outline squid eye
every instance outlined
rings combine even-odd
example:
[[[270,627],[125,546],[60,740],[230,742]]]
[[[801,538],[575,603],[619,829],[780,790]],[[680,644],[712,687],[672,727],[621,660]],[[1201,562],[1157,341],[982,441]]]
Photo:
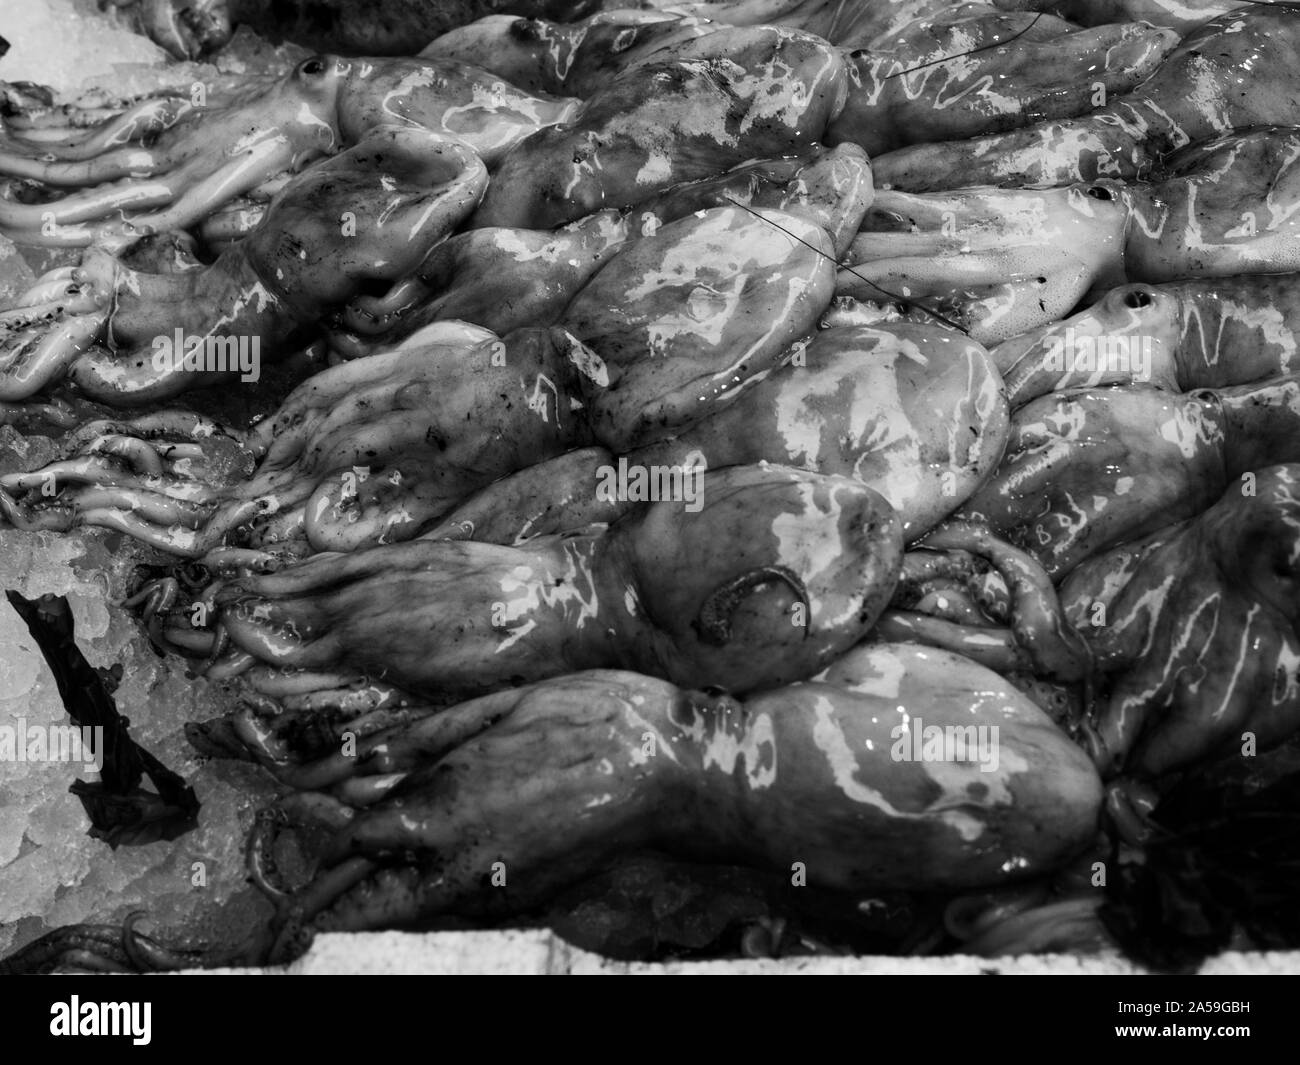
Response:
[[[303,61],[297,68],[296,75],[300,77],[313,77],[322,75],[325,71],[325,62],[322,56],[313,56]]]
[[[1086,194],[1091,197],[1103,201],[1108,202],[1113,201],[1114,197],[1111,191],[1104,186],[1093,186],[1086,189]]]
[[[1149,293],[1143,290],[1133,290],[1126,293],[1123,299],[1125,306],[1131,309],[1143,309],[1151,305],[1152,299]]]

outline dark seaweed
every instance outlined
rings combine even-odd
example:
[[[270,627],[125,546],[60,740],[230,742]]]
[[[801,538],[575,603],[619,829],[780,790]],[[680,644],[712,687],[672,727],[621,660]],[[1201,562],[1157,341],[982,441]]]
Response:
[[[1253,949],[1295,949],[1300,947],[1300,909],[1295,904],[1300,885],[1300,772],[1293,771],[1260,787],[1231,776],[1217,779],[1198,774],[1185,777],[1160,802],[1153,816],[1161,831],[1138,860],[1122,862],[1107,884],[1107,900],[1099,910],[1101,920],[1130,957],[1155,970],[1186,973],[1245,936]]]
[[[66,711],[76,726],[103,728],[102,769],[99,782],[75,781],[69,790],[78,797],[91,821],[90,836],[106,841],[112,849],[120,845],[142,845],[161,840],[173,840],[196,827],[200,803],[189,783],[129,737],[129,720],[118,712],[112,693],[118,681],[113,672],[93,669],[75,643],[73,616],[66,598],[46,595],[32,601],[13,591],[6,591],[7,598],[25,622],[54,675]],[[141,786],[145,776],[153,784],[153,792]]]

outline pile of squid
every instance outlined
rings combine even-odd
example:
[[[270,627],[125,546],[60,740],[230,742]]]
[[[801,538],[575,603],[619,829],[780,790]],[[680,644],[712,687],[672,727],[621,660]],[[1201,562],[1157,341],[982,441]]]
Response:
[[[157,575],[128,600],[157,646],[243,692],[229,716],[190,729],[202,751],[257,761],[285,787],[249,841],[249,871],[278,913],[251,956],[276,963],[299,955],[317,931],[417,926],[453,913],[494,918],[532,911],[620,855],[643,851],[789,873],[857,897],[908,891],[944,894],[971,950],[1044,949],[1104,935],[1086,872],[1117,838],[1140,847],[1161,792],[1190,768],[1283,745],[1300,731],[1300,134],[1300,10],[1232,2],[958,3],[941,0],[732,0],[715,4],[586,4],[572,22],[494,14],[436,37],[414,57],[315,55],[277,79],[166,92],[92,112],[11,102],[0,141],[0,231],[21,246],[63,250],[64,260],[0,313],[0,417],[21,431],[57,437],[60,459],[0,478],[0,516],[19,530],[114,529],[158,552]],[[39,944],[32,964],[193,964],[127,924],[63,930]],[[314,873],[294,880],[273,861],[279,836],[315,838]],[[930,728],[996,737],[991,756],[930,754]],[[209,389],[244,395],[261,417],[221,420],[203,407]],[[609,484],[635,471],[670,471],[675,498]],[[266,401],[272,369],[288,393]]]

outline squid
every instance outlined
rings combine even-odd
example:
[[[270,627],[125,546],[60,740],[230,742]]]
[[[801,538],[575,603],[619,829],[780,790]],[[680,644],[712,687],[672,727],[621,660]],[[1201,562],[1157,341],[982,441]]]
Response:
[[[961,890],[1007,886],[1061,867],[1089,845],[1096,833],[1103,789],[1090,760],[1034,705],[1000,676],[958,655],[902,644],[857,646],[813,679],[745,697],[681,687],[633,672],[594,669],[491,694],[366,738],[352,760],[329,755],[307,766],[267,766],[314,788],[289,795],[259,817],[248,847],[250,877],[276,906],[270,925],[241,947],[245,960],[275,963],[301,955],[318,932],[403,927],[450,915],[504,916],[531,911],[620,855],[651,848],[690,860],[723,861],[779,872],[802,867],[810,884],[848,892]],[[131,923],[111,936],[96,926],[58,929],[8,962],[14,971],[86,963],[88,953],[105,966],[162,969],[229,963],[230,951],[200,955],[147,936]],[[278,870],[275,844],[288,834],[309,841],[310,872],[295,879]],[[921,757],[911,733],[959,736],[938,759]]]
[[[671,49],[671,59],[649,62],[614,79],[607,87],[588,98],[572,120],[530,136],[503,159],[471,225],[551,229],[606,207],[629,208],[679,182],[706,177],[747,161],[798,152],[819,140],[831,116],[842,107],[846,90],[845,65],[838,51],[814,36],[774,27],[763,26],[713,33]]]
[[[636,508],[610,525],[533,539],[516,547],[428,538],[342,554],[325,553],[276,571],[226,581],[214,594],[214,669],[231,676],[254,665],[360,673],[417,695],[468,695],[587,668],[630,668],[689,685],[718,685],[740,692],[810,676],[862,638],[890,598],[901,562],[902,544],[899,518],[879,495],[857,481],[774,466],[744,466],[715,471],[687,470],[691,482],[680,500],[665,499]]]
[[[767,461],[856,479],[881,494],[899,515],[905,541],[916,540],[958,507],[989,477],[1001,457],[1010,424],[1000,379],[986,351],[978,344],[938,327],[900,323],[886,327],[846,326],[824,328],[792,352],[790,360],[755,383],[712,416],[624,456],[632,468],[680,467],[694,456],[711,469]],[[552,459],[492,485],[462,503],[424,535],[511,543],[544,532],[559,532],[619,513],[598,495],[599,470],[616,460],[604,448],[593,448]]]
[[[914,545],[905,557],[900,581],[889,609],[881,617],[871,637],[876,640],[906,640],[952,651],[1008,676],[1055,718],[1062,717],[1059,697],[1077,683],[1090,684],[1095,668],[1093,652],[1064,611],[1050,577],[1032,554],[994,535],[985,524],[965,520],[949,520]]]
[[[824,229],[831,240],[830,254],[838,259],[847,249],[873,196],[870,168],[862,149],[846,144],[831,150],[817,146],[792,156],[743,164],[719,175],[675,186],[627,211],[601,210],[553,231],[489,226],[456,234],[434,248],[412,276],[381,295],[360,295],[348,304],[330,338],[331,347],[350,356],[379,349],[435,321],[460,320],[482,326],[502,335],[518,327],[557,325],[578,293],[607,263],[643,237],[654,237],[663,227],[698,212],[727,207],[762,208],[800,216]]]
[[[845,108],[829,124],[826,143],[853,142],[864,148],[873,158],[908,145],[955,141],[979,135],[992,135],[1045,121],[1073,118],[1091,111],[1098,101],[1131,92],[1149,76],[1178,42],[1175,34],[1134,21],[1065,32],[1055,20],[992,12],[978,5],[960,5],[934,17],[913,22],[887,39],[848,55],[849,89]]]
[[[242,443],[262,464],[251,481],[216,491],[187,466],[204,447],[182,418],[174,428],[152,421],[143,428],[166,441],[155,446],[127,423],[89,424],[62,463],[5,479],[0,504],[10,521],[25,527],[66,528],[79,520],[120,529],[181,557],[200,558],[236,537],[240,545],[277,551],[340,550],[410,538],[476,490],[517,469],[596,441],[620,452],[690,424],[733,402],[747,381],[779,364],[796,341],[812,332],[832,293],[834,270],[831,236],[839,217],[727,206],[689,215],[642,238],[598,273],[566,310],[563,329],[523,328],[502,337],[462,322],[434,322],[393,349],[338,365],[307,380]],[[860,184],[850,182],[842,203],[851,230],[866,207]]]
[[[1109,178],[1127,181],[1143,176],[1159,159],[1186,145],[1254,127],[1290,125],[1294,119],[1296,95],[1295,71],[1300,63],[1300,12],[1286,4],[1260,5],[1229,11],[1190,31],[1143,84],[1083,116],[1038,123],[1018,130],[938,143],[903,147],[873,159],[878,183],[913,192],[936,191],[961,185],[1058,186]],[[1248,75],[1250,92],[1241,91]]]
[[[920,194],[879,190],[837,282],[837,293],[877,301],[884,291],[937,311],[984,343],[995,344],[1037,331],[1062,317],[1091,291],[1101,291],[1127,280],[1157,282],[1258,272],[1290,273],[1300,265],[1300,230],[1294,209],[1300,191],[1294,162],[1300,155],[1300,129],[1255,129],[1196,144],[1167,157],[1146,181],[1125,185],[1107,180],[1052,189],[1014,190],[987,188]]]
[[[683,855],[788,871],[798,861],[812,884],[856,892],[890,889],[950,890],[1009,883],[1053,869],[1085,847],[1095,833],[1101,791],[1093,768],[1041,712],[1000,677],[958,656],[903,644],[858,647],[812,680],[745,698],[690,692],[628,673],[585,673],[475,701],[368,741],[365,754],[346,766],[332,756],[316,767],[320,790],[287,798],[279,820],[263,819],[250,846],[254,880],[278,903],[272,958],[296,955],[317,931],[409,924],[441,913],[471,912],[484,905],[500,913],[535,906],[619,851],[650,846]],[[997,728],[997,765],[973,744],[950,762],[896,757],[911,732],[933,728]],[[329,842],[310,881],[290,886],[263,858],[279,833],[311,826],[327,829]],[[349,776],[380,782],[375,802],[353,809],[323,789],[346,787]],[[514,804],[520,799],[536,815],[570,826],[563,837],[542,833]],[[507,890],[494,897],[479,887],[492,862],[504,862]],[[520,748],[534,751],[523,790],[506,779],[521,770]]]
[[[1109,691],[1086,721],[1089,749],[1105,777],[1121,773],[1148,780],[1230,752],[1266,750],[1300,731],[1300,637],[1297,632],[1300,543],[1300,465],[1261,466],[1231,484],[1215,504],[1197,516],[1085,561],[1065,579],[1060,592],[1066,613],[1092,646],[1098,670],[1110,680]]]
[[[273,187],[277,179],[361,143],[383,124],[398,124],[461,140],[490,167],[533,132],[572,117],[578,106],[576,99],[539,97],[518,90],[489,73],[458,64],[415,59],[367,59],[317,55],[302,61],[290,74],[266,84],[256,81],[230,96],[208,100],[205,95],[148,99],[69,142],[26,141],[12,132],[0,146],[0,175],[12,177],[0,198],[0,231],[22,244],[85,247],[96,242],[117,246],[141,233],[190,228],[238,197]],[[80,190],[51,196],[56,189]]]
[[[154,274],[130,269],[103,248],[88,250],[79,268],[41,280],[21,306],[1,313],[0,398],[21,401],[68,376],[83,394],[113,406],[139,406],[238,375],[254,384],[260,371],[243,357],[236,368],[232,354],[241,344],[259,359],[278,359],[296,343],[310,339],[322,316],[373,285],[389,285],[411,272],[476,206],[487,184],[487,172],[479,156],[462,142],[413,126],[379,126],[359,143],[299,175],[283,188],[255,233],[221,255],[213,264]]]
[[[927,308],[983,344],[995,344],[1063,317],[1095,285],[1107,287],[1126,281],[1123,264],[1124,236],[1129,217],[1118,187],[1106,181],[1057,189],[1025,190],[978,188],[947,194],[910,194],[878,188],[871,207],[837,277],[836,295],[867,301],[894,299]]]
[[[227,545],[291,555],[318,550],[336,551],[414,537],[421,526],[485,483],[566,448],[583,424],[568,415],[566,398],[580,394],[575,381],[586,353],[566,334],[539,329],[518,331],[506,338],[460,323],[439,323],[392,352],[344,363],[311,377],[291,393],[275,413],[244,434],[180,412],[161,412],[123,421],[92,420],[73,434],[74,455],[32,472],[6,475],[0,507],[13,524],[26,528],[67,529],[78,523],[116,529],[180,558],[199,559]],[[254,475],[219,487],[210,472],[231,449],[260,463]],[[544,379],[563,387],[564,407],[541,383]]]
[[[994,346],[989,353],[1005,379],[1010,405],[1017,408],[1049,392],[1116,384],[1145,383],[1176,392],[1247,384],[1300,371],[1295,335],[1300,329],[1300,278],[1295,273],[1256,275],[1120,286],[1078,314]]]
[[[421,50],[421,57],[469,64],[492,72],[526,91],[571,96],[585,99],[605,88],[611,79],[653,58],[663,59],[670,48],[725,28],[720,22],[663,11],[630,9],[603,11],[573,23],[561,23],[542,18],[523,18],[513,15],[491,15],[441,34]]]
[[[1014,411],[1006,454],[994,475],[959,511],[957,517],[982,523],[1032,555],[1057,582],[1088,558],[1206,511],[1239,476],[1271,463],[1300,461],[1300,382],[1294,374],[1234,387],[1173,393],[1145,385],[1075,390],[1045,395]]]
[[[905,144],[955,138],[1016,127],[1047,118],[1074,116],[1088,110],[1099,89],[1112,94],[1127,92],[1148,76],[1177,40],[1172,34],[1134,23],[1078,32],[1057,18],[997,11],[982,5],[929,4],[893,11],[878,5],[836,3],[808,17],[766,9],[760,21],[812,33],[841,48],[848,62],[849,92],[845,110],[833,117],[824,138],[827,143],[855,142],[874,155]],[[431,41],[421,55],[464,62],[495,72],[523,89],[588,98],[614,78],[667,55],[673,46],[738,24],[751,25],[733,4],[695,8],[676,6],[669,10],[611,10],[568,24],[494,14]],[[1063,63],[1078,71],[1078,77],[1060,74]]]
[[[1154,26],[1173,31],[1181,37],[1201,27],[1208,21],[1233,11],[1242,12],[1253,6],[1252,0],[996,0],[997,7],[1007,10],[1047,12],[1083,26],[1090,26],[1117,21],[1144,21]]]

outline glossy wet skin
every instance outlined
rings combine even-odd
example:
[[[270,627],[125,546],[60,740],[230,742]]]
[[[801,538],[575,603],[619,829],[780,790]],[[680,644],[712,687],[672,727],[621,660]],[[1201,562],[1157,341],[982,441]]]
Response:
[[[1300,461],[1300,375],[1290,373],[1227,388],[1171,392],[1145,384],[1050,393],[1015,410],[1005,458],[991,479],[962,509],[959,516],[983,522],[1035,556],[1056,581],[1088,557],[1204,511],[1236,478],[1273,463]]]
[[[342,351],[363,351],[404,336],[430,321],[455,319],[472,322],[503,334],[517,327],[549,325],[563,320],[565,310],[596,272],[640,240],[655,237],[665,225],[682,222],[673,232],[684,234],[692,227],[686,216],[721,207],[767,208],[801,217],[826,231],[836,257],[846,250],[873,195],[869,163],[861,149],[849,144],[835,149],[816,147],[794,156],[745,164],[717,176],[676,186],[625,211],[602,210],[554,231],[487,227],[456,234],[434,249],[412,278],[381,296],[360,296],[350,302],[343,316],[344,329],[332,341]],[[707,264],[692,264],[700,284],[709,285]],[[707,226],[709,220],[700,213],[695,226]]]
[[[52,328],[37,308],[20,307],[0,314],[0,326],[12,335],[0,384],[9,398],[29,397],[69,372],[81,391],[115,406],[139,406],[230,376],[155,365],[155,338],[175,335],[257,338],[262,357],[274,360],[334,308],[341,306],[370,283],[391,283],[409,273],[476,205],[488,180],[482,161],[463,144],[414,127],[384,126],[373,131],[366,140],[294,178],[277,197],[258,229],[207,268],[164,274],[131,272],[100,248],[88,254],[73,280],[79,300],[90,303],[82,317],[69,316],[56,300]],[[65,339],[59,329],[80,328],[76,341]]]
[[[1248,732],[1262,750],[1289,737],[1300,724],[1300,640],[1297,636],[1297,562],[1300,558],[1300,467],[1272,466],[1230,484],[1222,499],[1200,516],[1086,562],[1061,587],[1066,610],[1096,651],[1098,666],[1113,684],[1094,721],[1093,753],[1104,770],[1155,777],[1227,751],[1240,751]]]
[[[554,227],[603,208],[631,206],[678,182],[709,176],[744,161],[794,152],[818,140],[830,117],[842,104],[845,88],[844,65],[837,51],[816,38],[770,26],[709,35],[673,50],[676,59],[649,63],[618,78],[587,100],[573,122],[534,135],[507,156],[472,223],[477,226]],[[777,78],[783,87],[778,95],[769,91]]]
[[[1088,26],[1121,21],[1144,21],[1184,36],[1210,20],[1229,12],[1247,10],[1251,5],[1241,0],[998,0],[1001,8],[1023,10],[1048,10],[1081,25]]]
[[[1090,289],[1105,288],[1124,279],[1153,282],[1244,274],[1253,271],[1284,273],[1297,266],[1295,207],[1300,189],[1294,167],[1300,144],[1293,127],[1236,132],[1169,155],[1145,180],[1127,185],[1106,181],[1042,191],[985,189],[917,195],[880,191],[849,256],[867,281],[842,271],[837,291],[862,298],[878,297],[869,282],[900,295],[918,294],[923,305],[942,311],[982,340],[994,343],[1034,331],[1060,317]]]
[[[1033,554],[993,534],[985,522],[958,518],[944,523],[915,545],[904,558],[903,573],[890,608],[878,621],[876,639],[910,641],[951,651],[1010,677],[1033,677],[1068,683],[1086,680],[1093,671],[1092,652],[1065,616],[1051,578]]]
[[[1024,16],[982,13],[974,17],[951,17],[915,24],[882,50],[855,51],[849,58],[849,95],[845,109],[833,120],[827,132],[827,143],[850,141],[860,144],[874,157],[905,145],[946,141],[1022,127],[1037,121],[1075,116],[1091,110],[1099,94],[1116,95],[1130,91],[1148,76],[1177,41],[1172,34],[1135,23],[1047,36],[1025,35],[999,49],[991,46],[1029,27]]]
[[[721,24],[707,19],[689,18],[652,10],[616,10],[598,13],[577,23],[558,23],[547,20],[501,15],[488,16],[438,37],[422,50],[423,57],[459,61],[493,71],[523,90],[587,97],[605,86],[611,77],[671,47],[721,29]]]
[[[382,124],[406,125],[461,139],[491,166],[510,148],[543,125],[567,119],[578,105],[575,100],[539,98],[515,89],[489,73],[458,64],[410,59],[353,59],[315,55],[280,80],[249,86],[230,98],[198,103],[180,99],[160,111],[149,101],[145,120],[115,119],[110,124],[121,133],[90,156],[78,145],[27,145],[11,137],[0,154],[0,173],[62,187],[87,189],[44,204],[0,203],[0,229],[25,243],[84,247],[96,239],[127,239],[133,233],[191,227],[234,198],[253,192],[281,173],[295,173],[316,160],[354,146]],[[99,149],[93,130],[88,140]]]
[[[1085,844],[1094,834],[1102,791],[1090,763],[1035,706],[997,675],[946,652],[886,644],[857,648],[813,680],[737,701],[626,673],[587,672],[480,699],[370,738],[360,759],[327,758],[309,767],[273,767],[363,808],[355,811],[324,794],[286,800],[283,812],[291,823],[324,827],[331,837],[312,885],[289,893],[262,860],[276,833],[267,825],[250,850],[254,879],[281,905],[276,952],[295,954],[314,931],[409,923],[419,917],[480,907],[483,862],[506,860],[515,889],[496,893],[488,904],[501,913],[535,904],[588,871],[616,848],[640,845],[783,870],[804,861],[811,883],[852,891],[992,885],[1019,879],[1055,865]],[[892,758],[899,724],[997,726],[996,748],[972,746],[964,762],[925,762]],[[534,819],[544,811],[551,825],[562,815],[565,833],[542,831]],[[388,853],[419,855],[403,867],[387,866]]]
[[[1300,13],[1286,6],[1253,5],[1218,17],[1185,37],[1143,85],[1083,118],[1043,123],[1009,133],[902,149],[874,159],[878,182],[917,192],[969,184],[1019,185],[1034,184],[1059,185],[1109,176],[1129,181],[1144,174],[1162,156],[1192,142],[1212,138],[1230,130],[1294,122],[1297,101],[1291,73],[1300,61]],[[1240,91],[1249,71],[1250,92]]]
[[[1054,579],[1061,578],[1086,557],[1201,511],[1222,494],[1225,483],[1226,419],[1217,397],[1211,392],[1169,393],[1142,385],[1118,389],[1091,389],[1045,395],[1014,412],[1005,458],[989,482],[964,505],[959,516],[988,523],[995,531],[1034,555]]]
[[[490,481],[594,440],[621,451],[707,415],[745,382],[779,360],[801,333],[810,332],[829,297],[831,231],[852,231],[866,206],[870,176],[860,152],[837,149],[794,171],[800,192],[774,188],[770,194],[800,214],[771,211],[761,217],[733,206],[701,212],[642,235],[591,282],[561,317],[556,307],[567,295],[561,274],[582,274],[582,262],[557,258],[564,235],[541,241],[515,231],[493,231],[506,253],[533,262],[557,288],[533,291],[531,307],[550,301],[569,332],[525,328],[500,336],[458,321],[435,321],[393,349],[323,371],[299,387],[248,443],[263,463],[252,481],[217,491],[168,458],[172,444],[133,443],[151,465],[88,453],[5,482],[4,512],[24,527],[65,528],[79,519],[128,531],[169,552],[198,559],[233,535],[245,546],[280,551],[340,550],[410,538]],[[332,243],[312,231],[336,213],[313,209],[310,197],[302,199],[303,242],[324,249]],[[345,273],[302,254],[287,265],[335,287],[348,281]],[[606,216],[593,228],[594,254],[627,236],[626,220]],[[272,250],[305,251],[289,230],[273,229],[286,238]],[[775,223],[823,246],[818,255],[776,227]],[[47,472],[61,489],[52,497],[38,494]],[[400,259],[383,262],[385,270],[415,271]],[[203,444],[184,437],[180,451],[188,456]],[[518,317],[524,308],[507,304],[493,313]],[[426,272],[454,237],[419,265]],[[242,254],[257,245],[254,237],[226,255]],[[145,383],[156,391],[169,381],[155,375]],[[346,198],[352,189],[336,180],[331,187]]]
[[[563,315],[564,325],[597,354],[607,371],[610,387],[595,397],[591,414],[594,433],[608,446],[621,451],[696,420],[725,403],[753,376],[775,366],[793,342],[810,331],[831,298],[834,273],[833,247],[823,228],[787,212],[752,212],[728,206],[670,224],[614,259],[580,292]]]
[[[1007,410],[997,372],[982,347],[944,329],[900,323],[886,329],[855,327],[820,330],[797,357],[742,393],[735,402],[662,445],[653,445],[632,456],[640,462],[670,464],[693,450],[703,454],[711,468],[763,459],[857,478],[881,493],[900,514],[906,541],[914,540],[959,506],[989,474],[1000,458],[1007,436]]]
[[[428,540],[340,555],[323,555],[264,577],[247,577],[224,586],[215,598],[238,662],[358,671],[379,677],[415,693],[470,693],[584,668],[617,665],[640,669],[686,684],[717,683],[738,691],[808,676],[862,637],[891,595],[901,559],[901,532],[895,513],[878,495],[856,482],[763,465],[702,474],[697,508],[680,501],[640,506],[607,530],[536,539],[519,548]]]
[[[1198,276],[1243,274],[1257,271],[1284,273],[1300,268],[1300,225],[1295,218],[1300,199],[1300,129],[1270,127],[1204,141],[1169,156],[1148,182],[1125,193],[1132,212],[1125,249],[1125,262],[1131,279],[1155,282]]]
[[[190,462],[170,462],[171,445],[157,445],[157,469],[114,463],[92,453],[94,442],[79,455],[33,473],[6,477],[4,491],[23,496],[22,511],[9,517],[35,527],[64,527],[73,520],[120,529],[171,554],[197,559],[229,542],[266,550],[339,550],[404,539],[484,483],[544,456],[561,452],[582,436],[568,418],[557,420],[553,395],[540,395],[549,405],[536,405],[539,377],[558,383],[565,398],[576,392],[566,351],[570,341],[541,330],[523,330],[504,338],[456,322],[424,333],[402,349],[336,366],[307,380],[242,443],[260,460],[255,475],[221,489],[205,483],[207,470],[195,462],[195,444],[176,450]],[[52,499],[39,498],[40,484],[52,475],[62,491]],[[475,434],[464,433],[465,410],[476,410]],[[146,438],[135,445],[151,450]]]
[[[1052,321],[1068,311],[1094,284],[1107,285],[1123,280],[1122,256],[1127,213],[1114,183],[1098,182],[1061,189],[1041,190],[970,189],[948,194],[913,195],[879,190],[837,278],[836,293],[867,300],[883,298],[881,292],[934,309],[984,343],[993,344]]]
[[[1294,333],[1300,326],[1300,287],[1294,274],[1269,274],[1121,286],[1081,313],[998,345],[990,353],[1004,376],[1013,408],[1048,392],[1105,384],[1146,383],[1173,391],[1241,385],[1300,370]],[[1069,345],[1073,345],[1075,363],[1068,363]],[[1085,350],[1082,338],[1090,338],[1093,346]]]

